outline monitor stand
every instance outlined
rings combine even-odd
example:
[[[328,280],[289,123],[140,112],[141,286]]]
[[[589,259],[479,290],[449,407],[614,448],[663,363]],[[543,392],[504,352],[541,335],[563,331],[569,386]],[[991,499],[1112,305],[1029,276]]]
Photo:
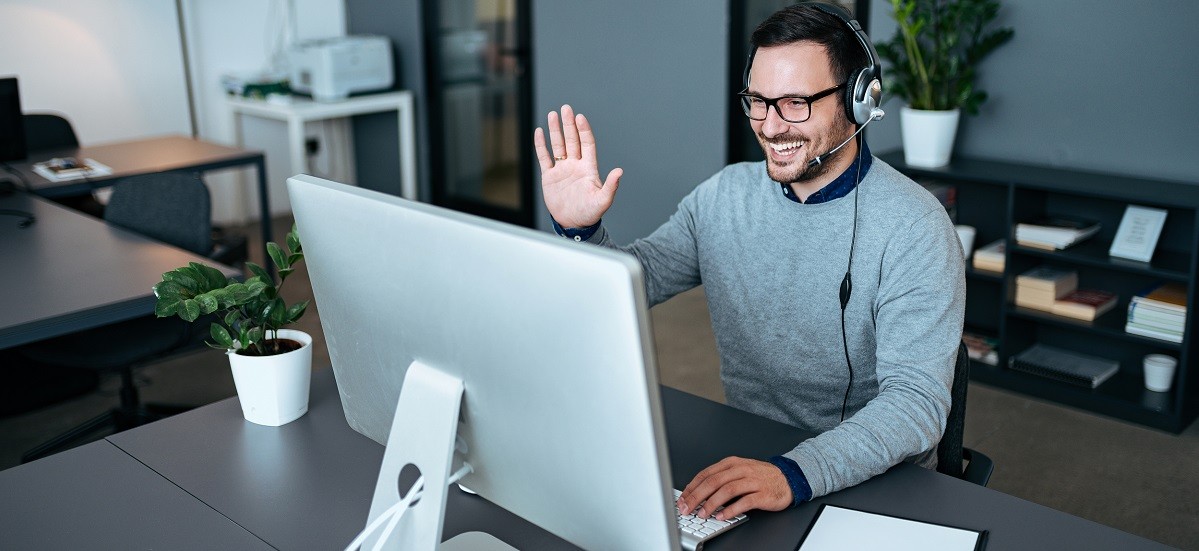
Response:
[[[418,469],[425,481],[419,500],[409,508],[384,543],[381,549],[411,551],[463,551],[470,550],[515,551],[512,547],[490,535],[479,532],[463,533],[440,545],[443,528],[448,486],[456,443],[459,417],[464,387],[463,381],[415,360],[406,371],[367,521],[368,526],[400,500],[399,476],[404,467],[410,464]],[[382,531],[378,531],[363,543],[360,549],[374,549]]]

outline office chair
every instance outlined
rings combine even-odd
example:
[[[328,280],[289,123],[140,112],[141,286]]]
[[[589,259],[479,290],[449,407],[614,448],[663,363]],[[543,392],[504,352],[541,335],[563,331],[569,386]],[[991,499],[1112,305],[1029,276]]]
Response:
[[[210,325],[202,320],[189,323],[177,318],[158,318],[151,315],[24,346],[19,350],[25,357],[44,364],[86,368],[120,375],[119,406],[29,451],[22,456],[22,462],[28,462],[68,448],[102,428],[119,432],[192,408],[186,407],[142,404],[134,380],[134,370],[143,365],[202,347]],[[110,223],[202,255],[207,255],[212,251],[209,191],[196,174],[168,173],[145,175],[123,179],[115,185],[104,217]]]
[[[27,114],[23,118],[27,151],[31,153],[53,150],[77,148],[79,143],[73,128],[68,120],[60,115],[47,113],[39,114]]]
[[[938,471],[982,486],[986,486],[994,469],[994,462],[984,454],[963,446],[966,399],[970,366],[970,360],[966,346],[963,342],[959,348],[951,391],[951,407],[947,420],[945,432],[937,447]],[[967,463],[963,470],[963,462]]]

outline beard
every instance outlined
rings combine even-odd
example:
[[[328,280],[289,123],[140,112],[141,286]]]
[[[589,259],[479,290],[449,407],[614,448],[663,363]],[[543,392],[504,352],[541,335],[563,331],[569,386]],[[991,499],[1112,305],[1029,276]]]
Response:
[[[800,133],[790,133],[767,138],[760,133],[755,134],[766,158],[766,167],[768,175],[772,180],[782,184],[801,184],[827,176],[840,156],[846,154],[846,150],[840,150],[819,164],[809,167],[810,162],[820,155],[826,153],[846,138],[834,139],[833,136],[844,136],[852,133],[852,126],[842,117],[841,122],[822,135],[810,137]],[[802,151],[794,158],[780,163],[773,159],[770,144],[790,143],[791,142],[803,142]]]

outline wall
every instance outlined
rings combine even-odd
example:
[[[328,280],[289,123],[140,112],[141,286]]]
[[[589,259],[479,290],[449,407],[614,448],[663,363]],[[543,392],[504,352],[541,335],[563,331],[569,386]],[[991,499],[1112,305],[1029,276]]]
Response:
[[[220,83],[220,76],[227,73],[256,73],[267,67],[271,49],[268,38],[277,27],[273,16],[281,12],[282,0],[183,0],[199,135],[202,139],[231,145],[235,139],[232,121],[225,106],[225,94]],[[291,211],[284,184],[291,174],[285,122],[245,118],[242,126],[245,146],[266,152],[267,170],[272,212],[280,215]],[[213,217],[216,222],[244,222],[256,217],[258,210],[257,182],[253,171],[239,169],[205,176],[214,198]],[[298,40],[345,35],[344,7],[341,0],[296,0]],[[313,174],[346,181],[351,159],[330,158],[331,144],[339,130],[331,126],[309,123],[305,133],[319,139],[322,153],[313,159]]]
[[[424,76],[424,59],[423,26],[420,0],[395,0],[384,2],[373,0],[344,0],[348,32],[352,34],[376,34],[389,37],[392,41],[396,80],[395,89],[407,89],[413,93],[416,116],[418,196],[426,201],[431,195],[428,168],[430,164],[428,142],[427,95]],[[396,155],[399,146],[394,114],[375,114],[354,117],[353,126],[358,183],[363,187],[399,196],[401,191]]]
[[[978,86],[990,95],[978,117],[963,118],[954,154],[1199,183],[1199,111],[1191,108],[1189,94],[1199,88],[1199,73],[1189,60],[1190,53],[1199,50],[1199,36],[1192,28],[1199,19],[1199,3],[1187,0],[1056,2],[1037,0],[1003,0],[998,23],[1015,28],[1015,37],[982,62]],[[868,130],[871,147],[878,151],[899,148],[899,100],[887,101],[888,118]],[[869,32],[876,42],[892,37],[896,27],[887,0],[873,0]]]
[[[626,171],[614,205],[604,219],[616,242],[627,242],[652,232],[671,215],[684,195],[723,166],[726,153],[726,107],[731,100],[727,84],[728,1],[696,3],[688,0],[580,2],[533,0],[534,125],[546,127],[546,113],[567,103],[589,117],[596,134],[601,177],[617,165]],[[547,229],[550,224],[542,201],[537,177],[538,228]]]
[[[24,111],[59,111],[69,118],[82,144],[93,144],[155,135],[190,132],[180,44],[174,3],[167,0],[6,0],[0,4],[0,75],[18,75]]]

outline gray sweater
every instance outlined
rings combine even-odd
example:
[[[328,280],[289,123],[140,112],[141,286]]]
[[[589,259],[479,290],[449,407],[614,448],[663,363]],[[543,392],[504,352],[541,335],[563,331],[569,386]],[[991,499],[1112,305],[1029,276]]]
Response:
[[[950,405],[950,386],[964,318],[965,287],[962,248],[944,208],[925,190],[876,157],[856,191],[828,203],[800,204],[784,198],[762,162],[731,165],[701,184],[680,202],[677,212],[651,235],[624,248],[643,263],[651,306],[703,283],[721,360],[721,375],[729,405],[820,434],[782,454],[799,464],[816,497],[861,483],[905,459],[932,469]],[[857,233],[852,272],[853,291],[844,318],[854,377],[844,423],[840,413],[849,378],[843,351],[838,290],[848,262],[855,194],[860,194]],[[614,247],[602,226],[588,242]]]

